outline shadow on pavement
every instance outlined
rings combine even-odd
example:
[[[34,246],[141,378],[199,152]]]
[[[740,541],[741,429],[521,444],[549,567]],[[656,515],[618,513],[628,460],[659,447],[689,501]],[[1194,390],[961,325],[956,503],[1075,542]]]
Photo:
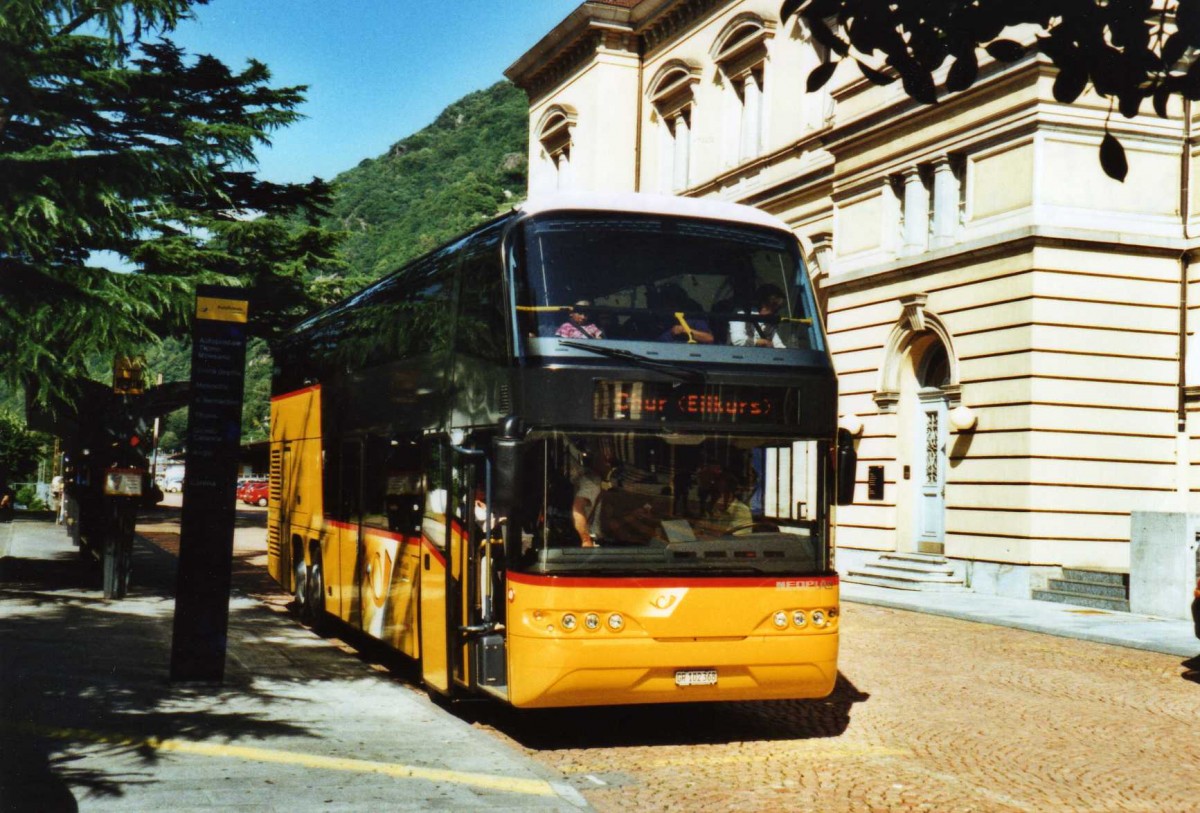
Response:
[[[1180,664],[1186,668],[1181,677],[1185,680],[1200,684],[1200,655],[1184,661]]]
[[[232,667],[236,654],[231,652],[225,685],[171,685],[168,680],[176,558],[140,540],[135,543],[134,582],[129,599],[107,603],[99,593],[99,578],[74,553],[62,529],[46,522],[38,529],[18,523],[16,530],[45,534],[49,541],[36,557],[0,559],[0,766],[0,809],[7,811],[78,810],[76,798],[120,798],[129,785],[156,782],[148,771],[164,757],[147,742],[171,739],[231,741],[283,737],[314,737],[306,727],[269,711],[281,698],[250,674]],[[290,621],[256,604],[235,602],[230,611],[230,627],[250,627],[265,636]],[[266,683],[278,689],[280,681],[307,682],[311,680],[279,670]],[[271,648],[280,648],[279,638],[273,635]]]
[[[662,745],[723,744],[733,742],[807,739],[838,737],[848,728],[852,706],[869,698],[840,673],[832,695],[822,700],[790,700],[726,703],[688,703],[523,711],[485,703],[464,705],[451,709],[462,718],[493,727],[529,749],[546,750]]]

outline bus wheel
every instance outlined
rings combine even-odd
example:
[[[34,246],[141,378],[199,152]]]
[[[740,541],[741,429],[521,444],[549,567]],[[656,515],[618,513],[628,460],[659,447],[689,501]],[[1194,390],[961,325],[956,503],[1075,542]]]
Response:
[[[312,564],[309,568],[306,582],[307,594],[305,602],[302,608],[303,613],[302,621],[311,627],[313,631],[322,635],[327,626],[327,615],[325,611],[324,600],[325,589],[320,551],[314,551]]]
[[[293,573],[293,609],[302,620],[306,617],[306,608],[308,595],[307,580],[308,574],[302,551],[298,550],[293,553],[292,569]]]

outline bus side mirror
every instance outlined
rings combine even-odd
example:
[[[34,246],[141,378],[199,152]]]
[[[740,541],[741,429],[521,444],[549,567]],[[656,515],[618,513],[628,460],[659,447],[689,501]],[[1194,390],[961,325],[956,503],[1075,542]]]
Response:
[[[493,513],[498,516],[511,516],[518,506],[524,492],[523,474],[524,468],[522,464],[527,442],[521,438],[517,426],[509,426],[510,419],[505,421],[501,434],[493,440]]]
[[[836,502],[839,506],[853,504],[856,481],[857,454],[854,448],[853,436],[846,430],[839,428],[838,433],[837,458],[837,479]]]

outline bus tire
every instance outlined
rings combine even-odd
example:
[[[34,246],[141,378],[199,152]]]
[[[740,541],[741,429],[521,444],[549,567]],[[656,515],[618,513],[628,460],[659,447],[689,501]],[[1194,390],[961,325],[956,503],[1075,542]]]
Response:
[[[307,592],[305,604],[303,608],[305,615],[302,619],[316,634],[324,634],[328,627],[328,616],[325,610],[324,601],[325,586],[320,551],[314,550],[312,556],[312,562],[308,570],[305,587]]]
[[[306,607],[308,596],[308,590],[307,586],[308,574],[302,547],[298,545],[293,547],[292,558],[292,580],[293,610],[302,621],[306,618]]]

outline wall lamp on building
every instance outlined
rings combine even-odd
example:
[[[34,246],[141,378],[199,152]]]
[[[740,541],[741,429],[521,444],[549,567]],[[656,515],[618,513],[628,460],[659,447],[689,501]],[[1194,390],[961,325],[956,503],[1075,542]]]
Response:
[[[949,421],[956,431],[963,432],[972,430],[977,426],[978,417],[972,409],[964,404],[961,404],[949,412]]]
[[[861,418],[856,414],[851,413],[840,417],[838,423],[838,428],[847,432],[852,436],[856,438],[861,436],[864,430],[864,424]]]

